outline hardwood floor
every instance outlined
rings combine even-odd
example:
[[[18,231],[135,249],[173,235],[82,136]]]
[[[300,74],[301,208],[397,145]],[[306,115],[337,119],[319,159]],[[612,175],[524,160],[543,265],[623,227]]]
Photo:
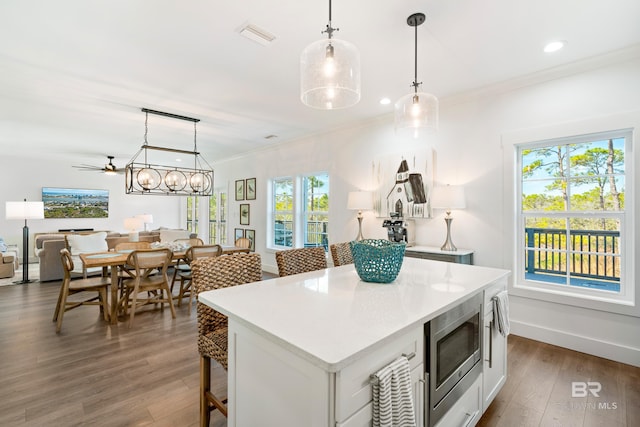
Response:
[[[65,314],[61,333],[57,336],[52,318],[60,282],[0,287],[0,426],[120,426],[143,425],[168,427],[197,426],[198,419],[199,362],[196,343],[197,331],[194,309],[189,317],[185,303],[177,309],[177,318],[173,320],[168,309],[161,311],[152,307],[139,314],[133,327],[128,329],[125,322],[110,326],[101,319],[97,306],[81,307]],[[640,369],[515,336],[509,336],[509,378],[503,389],[480,422],[481,426],[635,426],[640,418]],[[571,398],[571,381],[598,381],[603,385],[599,398]],[[221,394],[226,392],[225,372],[219,366],[212,374]],[[226,421],[216,410],[210,426],[226,427]],[[610,404],[609,409],[598,407],[602,402]]]
[[[495,426],[502,427],[525,426],[600,426],[607,427],[640,426],[640,368],[612,361],[521,337],[510,335],[508,339],[508,378],[505,385],[480,421],[478,426]],[[596,398],[589,393],[589,397],[572,397],[572,382],[598,382],[602,386]]]

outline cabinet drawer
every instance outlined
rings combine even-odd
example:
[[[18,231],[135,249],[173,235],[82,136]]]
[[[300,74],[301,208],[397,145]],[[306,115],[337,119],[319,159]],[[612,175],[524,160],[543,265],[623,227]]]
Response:
[[[479,420],[482,414],[482,375],[480,375],[472,385],[460,398],[452,408],[441,418],[435,427],[466,427],[474,426]]]
[[[424,385],[422,381],[424,374],[424,364],[420,364],[411,371],[411,376],[413,388],[414,404],[415,420],[418,427],[424,427]],[[368,427],[372,426],[373,404],[371,400],[366,405],[343,422],[338,422],[335,427]]]
[[[336,421],[342,422],[372,401],[372,388],[370,382],[370,375],[382,368],[403,354],[415,353],[415,357],[409,360],[411,370],[423,363],[424,355],[424,335],[422,327],[416,329],[386,344],[382,347],[362,357],[336,374],[336,394],[335,401]]]

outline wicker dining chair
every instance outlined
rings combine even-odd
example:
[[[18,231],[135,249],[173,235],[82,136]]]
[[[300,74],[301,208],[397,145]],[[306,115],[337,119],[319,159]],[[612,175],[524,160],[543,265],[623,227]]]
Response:
[[[195,237],[197,238],[192,238],[178,239],[174,240],[174,243],[178,243],[187,245],[191,247],[192,246],[200,246],[204,245],[204,241],[200,238]]]
[[[141,249],[151,249],[151,242],[143,241],[139,241],[137,242],[121,242],[116,244],[114,248],[115,252],[126,251],[131,251]],[[121,292],[121,298],[123,295],[123,291],[122,282],[126,279],[133,278],[135,270],[131,265],[126,264],[118,267],[118,277],[119,285]]]
[[[197,306],[198,332],[198,348],[200,355],[200,425],[209,427],[210,415],[211,411],[218,409],[226,418],[227,414],[226,399],[220,399],[211,392],[211,359],[216,360],[226,371],[228,367],[227,359],[228,339],[228,321],[227,317],[198,301]],[[256,253],[239,253],[219,257],[195,259],[192,264],[192,289],[196,296],[205,291],[234,286],[258,281],[262,279],[261,260],[260,255]]]
[[[56,333],[60,333],[64,314],[67,311],[83,305],[100,305],[105,320],[109,321],[109,307],[107,301],[107,295],[110,284],[110,277],[98,277],[82,278],[71,280],[71,273],[75,267],[68,248],[60,251],[64,275],[53,319],[56,323]],[[95,292],[96,294],[89,298],[78,301],[67,301],[68,296],[82,292]]]
[[[137,309],[146,304],[161,304],[161,310],[166,302],[169,306],[174,320],[176,316],[172,300],[167,273],[167,269],[172,257],[172,251],[167,248],[160,248],[158,249],[149,249],[135,250],[127,257],[127,264],[132,265],[135,271],[134,277],[129,279],[124,280],[125,293],[122,299],[122,307],[126,315],[129,309],[131,310],[128,328],[132,326],[134,317]],[[147,298],[140,298],[140,294],[146,292]],[[159,271],[159,275],[155,273]]]
[[[188,312],[190,315],[193,298],[193,292],[191,292],[192,284],[192,276],[191,265],[193,261],[200,258],[215,257],[222,255],[223,250],[220,245],[213,245],[192,246],[188,249],[185,255],[185,262],[189,267],[189,271],[179,272],[178,276],[180,283],[179,293],[177,297],[173,297],[178,299],[178,306],[180,306],[183,298],[189,297]],[[171,290],[173,295],[173,284],[172,282]]]
[[[332,258],[334,266],[340,266],[354,263],[350,246],[349,242],[342,243],[330,244],[330,251]]]
[[[170,264],[173,268],[173,274],[171,282],[171,289],[173,292],[174,285],[179,276],[180,273],[185,273],[189,274],[191,269],[189,264],[185,262],[180,258],[177,262]],[[204,241],[200,238],[187,238],[183,239],[177,239],[172,242],[177,243],[190,247],[199,246],[204,246]]]
[[[275,253],[276,260],[280,277],[328,268],[324,248],[322,247],[311,247],[309,248],[303,248],[280,251]]]
[[[234,246],[241,248],[247,249],[251,247],[251,243],[250,239],[246,238],[242,237],[244,238],[239,238],[234,242]]]

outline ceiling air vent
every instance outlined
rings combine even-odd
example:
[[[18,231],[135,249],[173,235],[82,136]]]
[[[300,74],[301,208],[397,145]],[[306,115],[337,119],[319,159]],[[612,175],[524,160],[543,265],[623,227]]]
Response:
[[[256,26],[252,24],[247,24],[238,31],[241,35],[253,41],[265,46],[268,45],[275,40],[275,36],[267,31]]]

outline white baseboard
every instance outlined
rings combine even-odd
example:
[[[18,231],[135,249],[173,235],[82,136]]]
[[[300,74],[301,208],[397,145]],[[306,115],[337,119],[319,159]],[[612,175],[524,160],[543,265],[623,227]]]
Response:
[[[268,265],[263,263],[262,266],[262,270],[277,275],[279,272],[277,266],[272,265]]]
[[[596,339],[589,337],[576,335],[527,323],[512,320],[510,323],[512,334],[566,348],[638,367],[640,367],[640,349],[621,345]]]

